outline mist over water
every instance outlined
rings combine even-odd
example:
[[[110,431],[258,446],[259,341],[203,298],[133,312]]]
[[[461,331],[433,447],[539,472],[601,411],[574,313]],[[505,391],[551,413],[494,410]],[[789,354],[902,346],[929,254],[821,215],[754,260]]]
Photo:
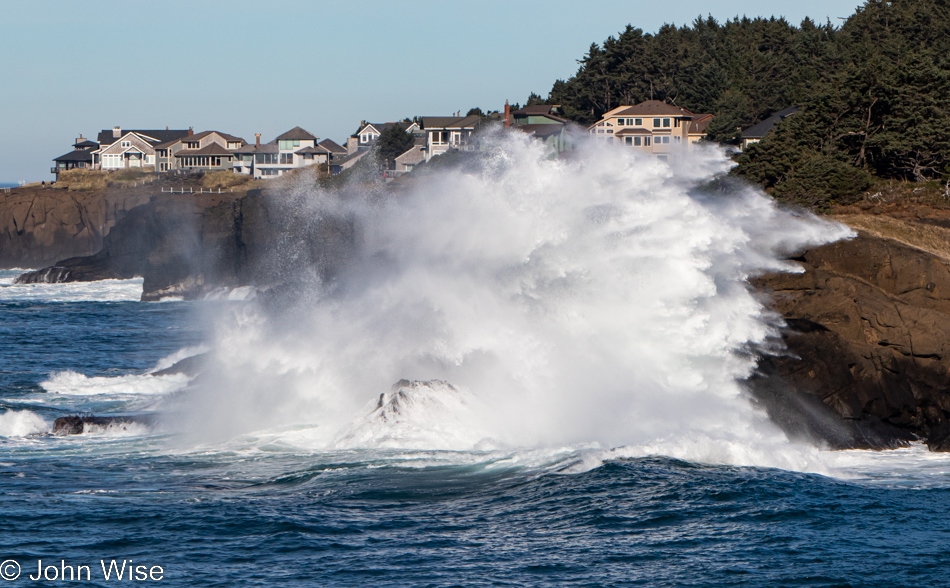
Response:
[[[290,431],[283,441],[312,449],[404,448],[459,451],[530,448],[584,447],[613,456],[662,454],[691,460],[813,469],[814,450],[793,445],[751,405],[740,383],[755,367],[754,349],[766,345],[780,323],[747,284],[748,276],[767,271],[798,271],[781,256],[796,249],[848,237],[848,228],[780,209],[767,197],[752,187],[702,188],[731,165],[721,151],[711,148],[681,156],[672,165],[610,145],[585,144],[568,160],[550,158],[541,144],[522,137],[495,138],[489,154],[464,167],[434,172],[391,191],[354,186],[336,192],[300,189],[279,197],[298,218],[352,218],[359,236],[355,251],[334,278],[321,281],[313,268],[295,266],[293,249],[275,251],[288,296],[259,298],[220,322],[209,367],[180,409],[188,442],[217,442],[255,431]],[[400,380],[443,380],[452,386],[418,386],[384,419],[380,396]]]

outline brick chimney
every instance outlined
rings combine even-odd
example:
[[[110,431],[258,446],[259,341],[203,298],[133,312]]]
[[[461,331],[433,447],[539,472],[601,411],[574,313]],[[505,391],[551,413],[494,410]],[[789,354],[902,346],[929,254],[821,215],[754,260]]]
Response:
[[[192,136],[194,135],[193,128],[194,127],[189,127],[187,134],[187,136]]]
[[[260,140],[261,134],[255,134],[255,147],[260,147]]]
[[[504,111],[504,120],[505,120],[504,124],[506,128],[510,126],[510,114],[511,116],[510,106],[507,99],[506,101]]]
[[[113,128],[112,134],[113,132],[113,138],[117,138],[121,137],[121,129],[118,125]]]

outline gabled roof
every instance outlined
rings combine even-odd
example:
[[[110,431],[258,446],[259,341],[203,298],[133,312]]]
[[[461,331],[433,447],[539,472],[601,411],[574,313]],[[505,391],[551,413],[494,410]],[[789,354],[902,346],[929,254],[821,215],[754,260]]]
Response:
[[[232,151],[232,153],[239,154],[252,154],[257,152],[257,146],[250,144],[245,145]]]
[[[330,163],[331,166],[342,166],[351,161],[360,159],[371,152],[367,150],[358,151],[346,156],[339,158],[331,160]]]
[[[129,130],[121,129],[121,137],[129,133],[134,133],[139,135],[146,139],[152,139],[152,143],[158,142],[160,143],[188,136],[188,130]],[[98,136],[98,141],[101,146],[112,145],[118,138],[113,137],[113,129],[101,130]]]
[[[73,145],[75,149],[94,148],[98,148],[99,144],[93,141],[86,139],[85,140],[78,142]]]
[[[511,113],[513,115],[525,116],[536,115],[553,115],[555,110],[560,111],[560,105],[553,105],[543,104],[541,105],[526,106]]]
[[[315,147],[308,147],[300,149],[293,153],[301,155],[316,154],[330,154],[331,152],[327,149],[319,145]]]
[[[332,153],[347,153],[347,149],[341,146],[333,141],[329,139],[325,139],[317,143]]]
[[[761,139],[780,121],[798,112],[799,107],[793,106],[780,111],[742,132],[742,139]]]
[[[310,140],[317,141],[318,138],[307,131],[298,126],[278,136],[275,140]]]
[[[693,113],[684,108],[656,100],[647,100],[636,105],[628,107],[618,112],[613,112],[610,116],[654,116],[658,115],[679,116],[685,116],[692,117]]]
[[[371,126],[377,133],[381,133],[393,126],[397,126],[405,131],[416,123],[412,122],[398,121],[400,122],[373,123],[367,122],[360,128],[357,134],[360,134]]]
[[[242,144],[245,142],[243,138],[238,137],[222,132],[210,130],[211,131],[204,131],[185,138],[188,141],[200,140],[212,134],[216,134],[229,142],[241,142]]]
[[[182,139],[174,139],[169,141],[164,142],[153,145],[153,149],[166,149],[182,141]]]
[[[699,134],[705,134],[708,127],[714,117],[712,114],[700,114],[694,116],[688,127],[688,134],[692,135]]]
[[[422,117],[422,128],[427,130],[431,129],[450,128],[459,128],[474,127],[476,123],[480,121],[480,117],[476,115],[462,117]]]
[[[61,162],[92,162],[92,151],[78,150],[78,149],[56,158],[52,161]]]
[[[177,157],[202,156],[215,156],[230,155],[234,154],[234,151],[226,149],[217,143],[210,143],[210,144],[199,149],[187,149],[179,151],[174,155]]]

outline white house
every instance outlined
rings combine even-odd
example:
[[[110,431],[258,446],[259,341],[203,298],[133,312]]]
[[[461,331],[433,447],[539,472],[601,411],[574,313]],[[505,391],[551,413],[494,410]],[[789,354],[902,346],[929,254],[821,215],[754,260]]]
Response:
[[[648,100],[633,106],[620,106],[604,114],[601,120],[589,127],[588,131],[594,138],[619,143],[656,155],[662,159],[666,159],[680,147],[690,147],[705,137],[706,129],[713,118],[712,114],[695,114],[681,107],[655,100]]]
[[[116,125],[111,131],[105,130],[101,131],[98,137],[99,149],[93,151],[93,167],[108,170],[131,168],[156,167],[156,157],[155,146],[163,142],[177,139],[190,135],[192,130],[132,130],[124,131]]]
[[[473,147],[470,140],[480,119],[477,115],[462,117],[422,117],[421,130],[426,133],[425,161],[429,161],[433,157],[441,154],[451,149],[467,150]]]

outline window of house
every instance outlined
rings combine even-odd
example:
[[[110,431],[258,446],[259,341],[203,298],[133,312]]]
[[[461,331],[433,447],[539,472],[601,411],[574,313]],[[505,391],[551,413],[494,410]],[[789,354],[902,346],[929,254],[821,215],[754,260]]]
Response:
[[[655,118],[653,120],[653,127],[655,128],[659,128],[661,125],[661,119]]]
[[[280,140],[279,150],[291,150],[300,147],[300,140]]]
[[[644,146],[650,146],[651,144],[651,137],[644,137]]]
[[[130,147],[131,144],[130,141],[122,141],[121,143],[121,147],[126,148],[126,147]]]
[[[637,126],[642,126],[642,119],[640,118],[636,118],[634,123]]]
[[[293,153],[281,153],[279,163],[285,165],[293,165]]]
[[[681,141],[681,137],[679,136],[674,136],[673,141],[674,139],[674,143],[678,143]]]
[[[620,126],[624,126],[626,122],[626,119],[621,118],[619,119],[618,120],[618,125]]]
[[[671,126],[671,119],[667,118],[664,118],[663,121],[663,127],[668,128]]]
[[[634,137],[633,140],[633,145],[636,146],[641,146],[642,142],[641,137]]]

